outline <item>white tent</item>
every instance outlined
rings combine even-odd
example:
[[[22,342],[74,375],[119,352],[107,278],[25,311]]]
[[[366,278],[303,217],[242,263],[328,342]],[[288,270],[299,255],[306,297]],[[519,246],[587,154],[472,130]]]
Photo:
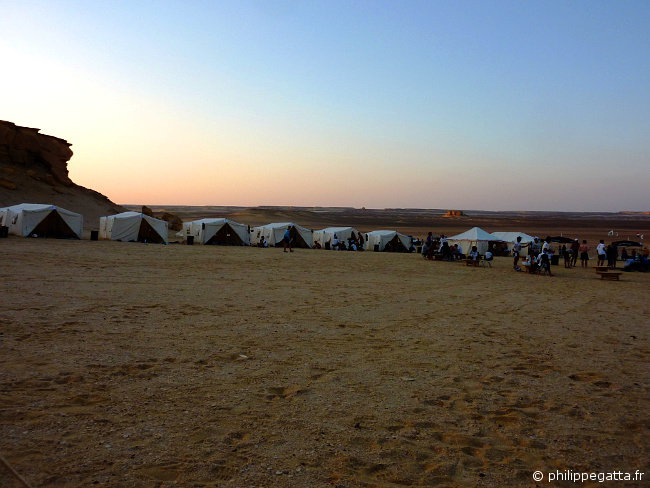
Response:
[[[516,241],[517,237],[521,237],[521,241],[522,245],[532,243],[535,239],[534,237],[522,232],[494,232],[491,234],[503,241],[507,243],[509,249],[512,250],[512,247]],[[529,247],[523,247],[522,249],[521,256],[527,256]]]
[[[0,209],[0,219],[3,225],[8,227],[8,233],[16,235],[25,236],[68,238],[81,238],[83,230],[83,216],[77,213],[53,205],[24,203]]]
[[[330,227],[313,231],[313,238],[314,242],[319,242],[324,249],[327,242],[331,242],[333,239],[335,234],[340,241],[347,241],[354,233],[355,238],[359,235],[359,231],[351,227]]]
[[[175,235],[181,237],[194,236],[196,242],[203,244],[250,245],[250,235],[247,225],[238,223],[225,218],[205,218],[197,220],[183,223],[183,229]]]
[[[100,222],[99,238],[105,239],[130,242],[134,241],[154,243],[167,243],[168,223],[141,213],[129,211],[114,215],[101,217]]]
[[[449,246],[453,246],[455,243],[461,245],[463,254],[468,255],[473,245],[477,246],[478,252],[483,255],[488,249],[488,242],[500,242],[502,240],[478,227],[474,227],[465,232],[454,236],[448,237],[448,242]]]
[[[411,241],[410,237],[392,230],[376,230],[365,234],[365,249],[369,250],[386,251],[395,251],[408,252],[411,246]]]
[[[292,247],[313,248],[313,231],[303,227],[294,223],[271,223],[265,225],[252,228],[250,232],[250,243],[257,244],[262,236],[267,240],[269,247],[280,246],[285,232],[289,226],[294,226],[291,232],[292,240]]]

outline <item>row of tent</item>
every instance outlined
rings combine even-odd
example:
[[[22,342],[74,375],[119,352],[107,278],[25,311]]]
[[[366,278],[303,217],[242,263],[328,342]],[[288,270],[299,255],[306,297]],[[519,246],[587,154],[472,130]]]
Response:
[[[313,248],[316,242],[325,249],[335,238],[342,242],[359,236],[360,232],[352,227],[331,227],[314,231],[291,222],[275,223],[252,227],[224,218],[206,218],[184,223],[177,237],[186,238],[190,236],[199,244],[256,245],[263,238],[270,247],[280,246],[287,227],[291,227],[292,246],[296,247]],[[14,235],[67,238],[81,238],[83,229],[83,215],[52,205],[24,203],[0,209],[0,226],[8,226],[8,232]],[[99,238],[120,241],[135,241],[157,243],[167,243],[168,222],[137,212],[126,212],[100,218]],[[479,253],[484,254],[491,243],[502,243],[510,248],[520,236],[523,244],[534,242],[535,237],[522,232],[497,232],[489,233],[477,226],[465,232],[447,238],[449,245],[460,244],[465,252],[476,245]],[[392,230],[377,230],[363,234],[365,249],[383,251],[409,251],[412,246],[412,238]],[[613,244],[631,246],[642,246],[639,242],[621,241]],[[553,238],[557,242],[572,243],[570,238]]]
[[[186,238],[190,236],[198,243],[203,244],[249,245],[257,243],[263,238],[270,247],[280,246],[287,227],[291,229],[292,246],[297,247],[312,248],[317,241],[323,247],[336,238],[343,241],[359,235],[359,231],[351,227],[334,227],[313,231],[292,222],[274,223],[250,228],[249,226],[223,218],[206,218],[184,223],[183,228],[176,236]],[[24,203],[0,209],[0,226],[8,226],[8,233],[24,237],[28,236],[81,239],[83,230],[83,215],[52,205]],[[143,214],[131,211],[100,218],[99,239],[133,242],[166,243],[168,239],[168,222]],[[408,251],[411,246],[411,238],[395,231],[379,230],[365,233],[365,245],[366,249]]]

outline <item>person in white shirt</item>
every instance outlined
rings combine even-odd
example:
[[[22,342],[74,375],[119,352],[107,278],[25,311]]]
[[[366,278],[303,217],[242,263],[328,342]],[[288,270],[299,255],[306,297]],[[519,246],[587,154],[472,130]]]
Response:
[[[331,249],[334,250],[338,250],[339,246],[339,240],[337,234],[335,233],[332,240],[331,245]]]
[[[469,254],[469,258],[476,261],[477,260],[479,259],[479,254],[477,248],[477,246],[472,246],[471,250]]]
[[[601,239],[598,244],[596,248],[598,259],[597,266],[605,266],[605,261],[607,260],[606,247],[604,243],[604,240]]]
[[[538,267],[543,270],[544,268],[548,271],[549,276],[553,276],[551,272],[551,268],[550,255],[545,252],[541,252],[538,256],[536,262]]]
[[[447,237],[443,234],[440,239],[440,245],[438,251],[438,252],[442,252],[444,245],[444,244],[448,242],[448,241]]]

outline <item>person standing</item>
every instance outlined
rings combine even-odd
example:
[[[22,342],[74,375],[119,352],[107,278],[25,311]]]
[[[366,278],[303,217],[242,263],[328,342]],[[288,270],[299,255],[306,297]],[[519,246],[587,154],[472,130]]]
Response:
[[[284,252],[287,252],[287,247],[289,250],[289,252],[293,252],[292,248],[291,247],[291,233],[292,227],[290,224],[285,231],[283,237]]]
[[[533,243],[530,245],[529,250],[529,254],[533,253],[532,254],[532,256],[536,258],[539,254],[540,253],[540,249],[539,238],[535,237]]]
[[[522,248],[521,240],[522,240],[521,236],[516,237],[516,241],[513,245],[513,268],[518,271],[518,263],[520,256]]]
[[[578,256],[579,252],[579,247],[580,247],[578,239],[574,239],[574,240],[571,245],[571,249],[572,253],[571,258],[571,266],[574,267],[577,265]]]
[[[607,258],[608,262],[608,267],[612,269],[616,269],[616,263],[618,256],[618,254],[617,247],[610,244],[610,245],[607,246],[606,251]]]
[[[565,244],[563,244],[560,249],[560,252],[563,258],[564,262],[564,267],[566,268],[570,268],[571,266],[571,261],[570,248],[567,248]]]
[[[587,268],[588,264],[589,256],[588,257],[589,247],[587,243],[587,240],[583,240],[582,243],[579,248],[581,263],[581,267]]]
[[[605,243],[604,245],[604,240],[601,239],[598,244],[596,248],[597,254],[598,259],[597,266],[605,266],[605,263],[607,259],[606,248]]]

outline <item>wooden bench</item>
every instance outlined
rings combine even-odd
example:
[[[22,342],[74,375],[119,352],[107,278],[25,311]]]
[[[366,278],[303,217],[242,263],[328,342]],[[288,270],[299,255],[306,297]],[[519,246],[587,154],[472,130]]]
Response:
[[[609,271],[609,267],[607,266],[593,266],[593,269],[595,269],[597,273],[600,272],[607,272]]]
[[[616,280],[616,281],[620,280],[620,275],[622,274],[621,272],[605,271],[597,271],[597,275],[598,273],[602,279],[609,280]]]

